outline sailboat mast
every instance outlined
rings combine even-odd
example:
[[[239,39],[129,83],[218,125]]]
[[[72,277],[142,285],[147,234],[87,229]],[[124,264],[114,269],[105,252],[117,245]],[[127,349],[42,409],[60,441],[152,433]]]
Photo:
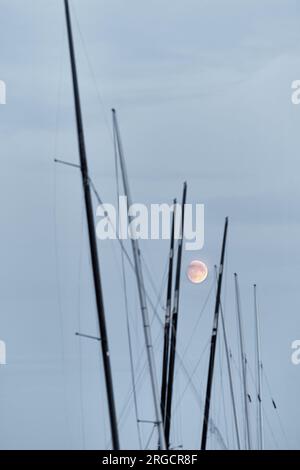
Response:
[[[96,302],[101,340],[101,345],[103,362],[110,421],[113,450],[119,450],[119,440],[116,413],[109,350],[104,307],[99,264],[94,222],[93,210],[87,161],[81,107],[78,80],[73,38],[71,19],[68,0],[64,0],[69,47],[73,85],[76,120],[81,173],[86,211],[90,250]]]
[[[169,257],[168,279],[167,290],[166,312],[165,314],[164,337],[163,361],[162,370],[161,397],[161,407],[164,424],[165,427],[166,422],[166,418],[165,411],[166,407],[167,389],[168,364],[169,360],[170,332],[171,307],[172,293],[173,269],[174,253],[175,223],[176,211],[176,198],[173,203],[173,210],[171,230],[171,235]]]
[[[236,303],[238,322],[239,335],[240,343],[240,350],[242,366],[243,387],[244,403],[244,408],[246,424],[246,446],[249,451],[251,448],[250,427],[249,418],[248,399],[249,401],[248,395],[247,372],[247,358],[245,353],[244,344],[243,330],[241,314],[240,295],[239,288],[238,277],[237,273],[234,273],[235,285]]]
[[[221,296],[223,273],[224,263],[225,257],[226,245],[228,226],[228,217],[226,217],[225,222],[222,246],[219,270],[218,277],[218,282],[214,315],[213,326],[211,340],[209,364],[206,394],[204,414],[203,423],[201,445],[201,450],[206,450],[208,428],[211,396],[213,379],[215,358],[217,339],[219,316],[221,301]]]
[[[254,291],[254,305],[255,319],[256,341],[256,359],[257,365],[256,363],[257,371],[257,395],[258,417],[258,441],[259,449],[263,450],[264,446],[263,425],[262,402],[262,367],[263,367],[261,359],[260,344],[260,327],[258,307],[257,298],[257,287],[255,283],[253,287]]]
[[[172,315],[171,340],[170,355],[168,376],[166,408],[165,415],[166,418],[165,423],[165,431],[167,447],[169,450],[170,444],[171,416],[172,412],[172,404],[173,388],[175,367],[177,332],[179,305],[180,284],[181,270],[182,255],[184,231],[184,219],[186,199],[187,189],[187,185],[185,181],[183,189],[182,205],[181,210],[181,232],[178,244],[177,260],[174,295],[174,302]]]
[[[131,236],[132,249],[133,253],[137,282],[140,305],[143,321],[146,347],[151,383],[153,397],[155,416],[156,420],[155,423],[158,429],[159,443],[159,449],[166,450],[165,437],[162,416],[160,399],[157,380],[152,338],[151,333],[149,316],[146,298],[146,293],[142,269],[139,245],[138,240]],[[127,200],[127,205],[128,209],[131,207],[132,203],[126,167],[117,118],[115,109],[112,110],[113,119],[114,137],[116,140],[119,157],[124,189]],[[130,227],[131,218],[128,214],[129,225]]]
[[[230,353],[225,322],[224,312],[223,311],[222,304],[221,302],[220,307],[221,321],[223,333],[224,341],[226,356],[227,365],[229,380],[231,399],[233,408],[234,424],[236,433],[237,445],[239,451],[241,449],[239,432],[238,424],[238,420],[234,390],[233,382],[231,365],[230,358]],[[217,265],[215,265],[215,269],[216,281],[218,278]]]

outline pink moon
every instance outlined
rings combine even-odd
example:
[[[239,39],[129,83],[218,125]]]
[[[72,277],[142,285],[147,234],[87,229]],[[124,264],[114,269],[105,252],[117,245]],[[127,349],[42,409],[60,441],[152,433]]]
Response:
[[[189,265],[187,271],[187,276],[191,283],[195,284],[199,284],[201,283],[206,279],[208,274],[208,269],[204,262],[197,260],[193,260]]]

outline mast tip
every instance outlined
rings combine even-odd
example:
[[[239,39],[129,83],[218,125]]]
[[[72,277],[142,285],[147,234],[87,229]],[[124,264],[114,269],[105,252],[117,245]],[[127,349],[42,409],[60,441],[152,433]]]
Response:
[[[111,109],[112,113],[116,114],[114,113],[116,113],[116,109],[114,108]]]

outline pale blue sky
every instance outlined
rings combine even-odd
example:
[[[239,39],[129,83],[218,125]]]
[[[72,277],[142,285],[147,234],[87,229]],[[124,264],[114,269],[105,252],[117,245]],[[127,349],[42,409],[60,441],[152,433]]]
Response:
[[[194,256],[204,259],[212,270],[207,283],[197,287],[189,285],[183,274],[179,332],[179,350],[182,355],[188,342],[189,348],[184,363],[191,374],[209,337],[213,311],[212,295],[191,342],[189,341],[213,280],[213,265],[218,262],[224,217],[230,216],[228,259],[223,302],[233,351],[237,357],[232,274],[236,270],[240,276],[247,349],[252,369],[254,335],[251,284],[258,283],[262,331],[262,355],[290,448],[300,448],[300,412],[299,408],[300,368],[291,364],[291,343],[300,336],[299,261],[300,220],[299,215],[299,145],[300,107],[291,104],[291,82],[300,78],[300,9],[298,1],[167,0],[163,1],[71,0],[76,48],[90,168],[102,198],[110,203],[115,197],[114,163],[110,133],[110,107],[117,107],[133,193],[137,202],[168,202],[181,193],[182,182],[187,179],[189,202],[205,203],[205,246],[201,253],[184,253],[183,270]],[[7,85],[7,106],[0,106],[2,171],[1,198],[0,339],[6,340],[8,365],[0,368],[0,448],[104,448],[110,444],[99,344],[79,342],[74,334],[78,329],[97,334],[80,179],[77,170],[54,166],[54,156],[78,163],[70,73],[62,0],[0,0],[0,77]],[[99,244],[118,415],[122,413],[130,384],[130,371],[117,243]],[[194,390],[189,387],[181,400],[188,379],[179,367],[176,379],[176,398],[181,404],[176,410],[172,435],[173,444],[195,449],[200,443],[202,413]],[[221,371],[225,363],[220,353],[217,366],[212,414],[229,444],[233,445],[231,417],[220,399]],[[266,447],[288,446],[265,386],[265,423]],[[149,242],[142,245],[158,290],[167,258],[167,242]],[[142,349],[143,340],[134,279],[127,271],[136,361]],[[122,447],[138,446],[132,400],[127,414],[121,416],[120,436]],[[151,398],[146,375],[138,391],[141,419],[152,419]],[[208,356],[206,351],[193,379],[198,395],[203,398]],[[157,364],[159,369],[162,349],[160,326],[154,320],[153,335],[157,340]],[[152,429],[142,426],[144,445]],[[240,381],[235,373],[235,388],[240,399]],[[254,424],[256,407],[251,406],[251,419]],[[215,438],[210,436],[209,446],[217,445]]]

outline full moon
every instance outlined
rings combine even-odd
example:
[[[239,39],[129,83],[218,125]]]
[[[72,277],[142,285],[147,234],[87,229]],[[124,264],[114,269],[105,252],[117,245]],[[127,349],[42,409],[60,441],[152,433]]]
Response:
[[[187,271],[187,276],[191,283],[195,284],[199,284],[201,283],[206,279],[208,274],[208,269],[204,262],[197,260],[193,260],[189,265]]]

